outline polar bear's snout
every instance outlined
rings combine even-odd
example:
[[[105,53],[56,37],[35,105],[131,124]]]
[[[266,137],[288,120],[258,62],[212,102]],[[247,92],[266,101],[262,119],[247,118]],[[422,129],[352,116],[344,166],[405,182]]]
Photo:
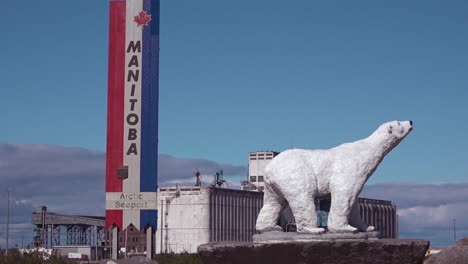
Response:
[[[405,121],[409,123],[408,128],[408,132],[411,132],[413,128],[413,121],[411,120],[407,121]]]

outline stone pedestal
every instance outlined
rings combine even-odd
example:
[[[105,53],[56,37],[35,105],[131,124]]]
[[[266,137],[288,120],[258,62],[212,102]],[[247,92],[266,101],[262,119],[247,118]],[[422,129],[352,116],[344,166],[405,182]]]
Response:
[[[337,233],[329,232],[318,234],[312,234],[292,232],[272,231],[253,235],[253,243],[271,243],[294,242],[307,242],[319,240],[324,240],[351,239],[367,239],[374,240],[380,238],[380,234],[378,231],[368,232],[342,233]]]
[[[232,241],[208,243],[198,247],[199,254],[204,264],[259,264],[263,263],[272,264],[309,264],[307,263],[319,264],[323,263],[330,264],[378,264],[382,263],[395,264],[422,264],[424,256],[429,246],[429,242],[424,240],[386,239],[329,239],[329,240],[295,241],[268,243],[232,242]]]

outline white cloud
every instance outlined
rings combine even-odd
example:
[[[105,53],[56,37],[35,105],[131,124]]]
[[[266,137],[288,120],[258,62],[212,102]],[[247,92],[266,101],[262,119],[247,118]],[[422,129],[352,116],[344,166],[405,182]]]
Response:
[[[8,187],[13,187],[10,196],[10,221],[11,245],[19,244],[22,231],[25,235],[31,233],[31,213],[37,210],[41,205],[46,205],[49,212],[79,215],[104,215],[105,193],[105,153],[87,149],[35,144],[14,144],[0,143],[0,169],[2,177],[0,184],[0,223],[0,237],[5,238],[5,221],[4,212],[6,212],[6,194],[2,192]],[[212,174],[223,168],[226,178],[245,174],[246,168],[242,166],[235,166],[228,164],[221,164],[214,161],[199,159],[181,159],[169,155],[159,154],[159,175],[158,180],[160,186],[175,185],[175,183],[193,185],[195,181],[194,173],[197,168],[203,175],[203,181],[206,187],[212,180]],[[0,247],[6,245],[0,239]]]
[[[430,240],[433,247],[445,247],[453,243],[453,219],[456,219],[458,237],[468,236],[468,183],[460,183],[456,184],[448,183],[385,183],[365,186],[361,197],[389,200],[396,204],[399,216],[400,238],[420,238]]]
[[[30,224],[31,213],[42,205],[47,205],[48,211],[66,214],[89,215],[104,215],[104,205],[105,153],[91,150],[44,145],[12,144],[0,143],[0,171],[2,171],[2,179],[0,186],[0,239],[5,237],[5,226],[6,194],[1,191],[13,186],[10,198],[12,245],[19,244],[21,233],[30,234],[32,226]],[[453,242],[453,218],[457,219],[458,236],[468,236],[468,183],[449,184],[443,183],[426,184],[422,183],[386,183],[365,186],[362,197],[390,200],[396,204],[400,218],[400,238],[422,238],[431,240],[435,246],[447,246]],[[203,185],[208,187],[213,180],[213,175],[218,169],[222,169],[229,188],[240,188],[240,180],[245,178],[246,167],[218,163],[210,160],[179,158],[162,154],[159,157],[159,186],[165,186],[178,184],[194,185],[196,168],[201,172]],[[0,246],[4,246],[4,242],[0,241]]]

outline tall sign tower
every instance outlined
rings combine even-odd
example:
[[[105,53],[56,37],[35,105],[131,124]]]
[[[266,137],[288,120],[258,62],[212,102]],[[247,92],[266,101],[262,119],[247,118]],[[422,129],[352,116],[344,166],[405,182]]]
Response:
[[[159,40],[160,0],[126,0],[126,1],[110,1],[109,54],[108,87],[107,153],[106,160],[106,230],[112,229],[112,258],[117,259],[118,241],[118,231],[126,229],[130,224],[140,230],[147,230],[147,250],[149,257],[153,251],[152,234],[157,227],[157,205],[158,133],[159,57]]]

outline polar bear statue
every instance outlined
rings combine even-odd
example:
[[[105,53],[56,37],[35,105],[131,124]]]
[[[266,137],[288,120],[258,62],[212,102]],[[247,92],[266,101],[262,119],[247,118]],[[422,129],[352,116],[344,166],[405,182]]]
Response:
[[[257,219],[256,228],[259,232],[264,232],[282,229],[277,223],[281,211],[289,205],[295,218],[298,233],[321,233],[325,230],[316,226],[317,218],[314,200],[331,195],[331,205],[327,225],[330,232],[343,232],[374,231],[374,227],[366,224],[361,219],[357,202],[357,198],[366,182],[371,176],[386,155],[410,133],[413,127],[413,121],[392,121],[381,125],[376,131],[367,138],[350,143],[346,143],[327,150],[314,150],[292,149],[282,152],[271,161],[265,168],[265,175],[264,204]]]

